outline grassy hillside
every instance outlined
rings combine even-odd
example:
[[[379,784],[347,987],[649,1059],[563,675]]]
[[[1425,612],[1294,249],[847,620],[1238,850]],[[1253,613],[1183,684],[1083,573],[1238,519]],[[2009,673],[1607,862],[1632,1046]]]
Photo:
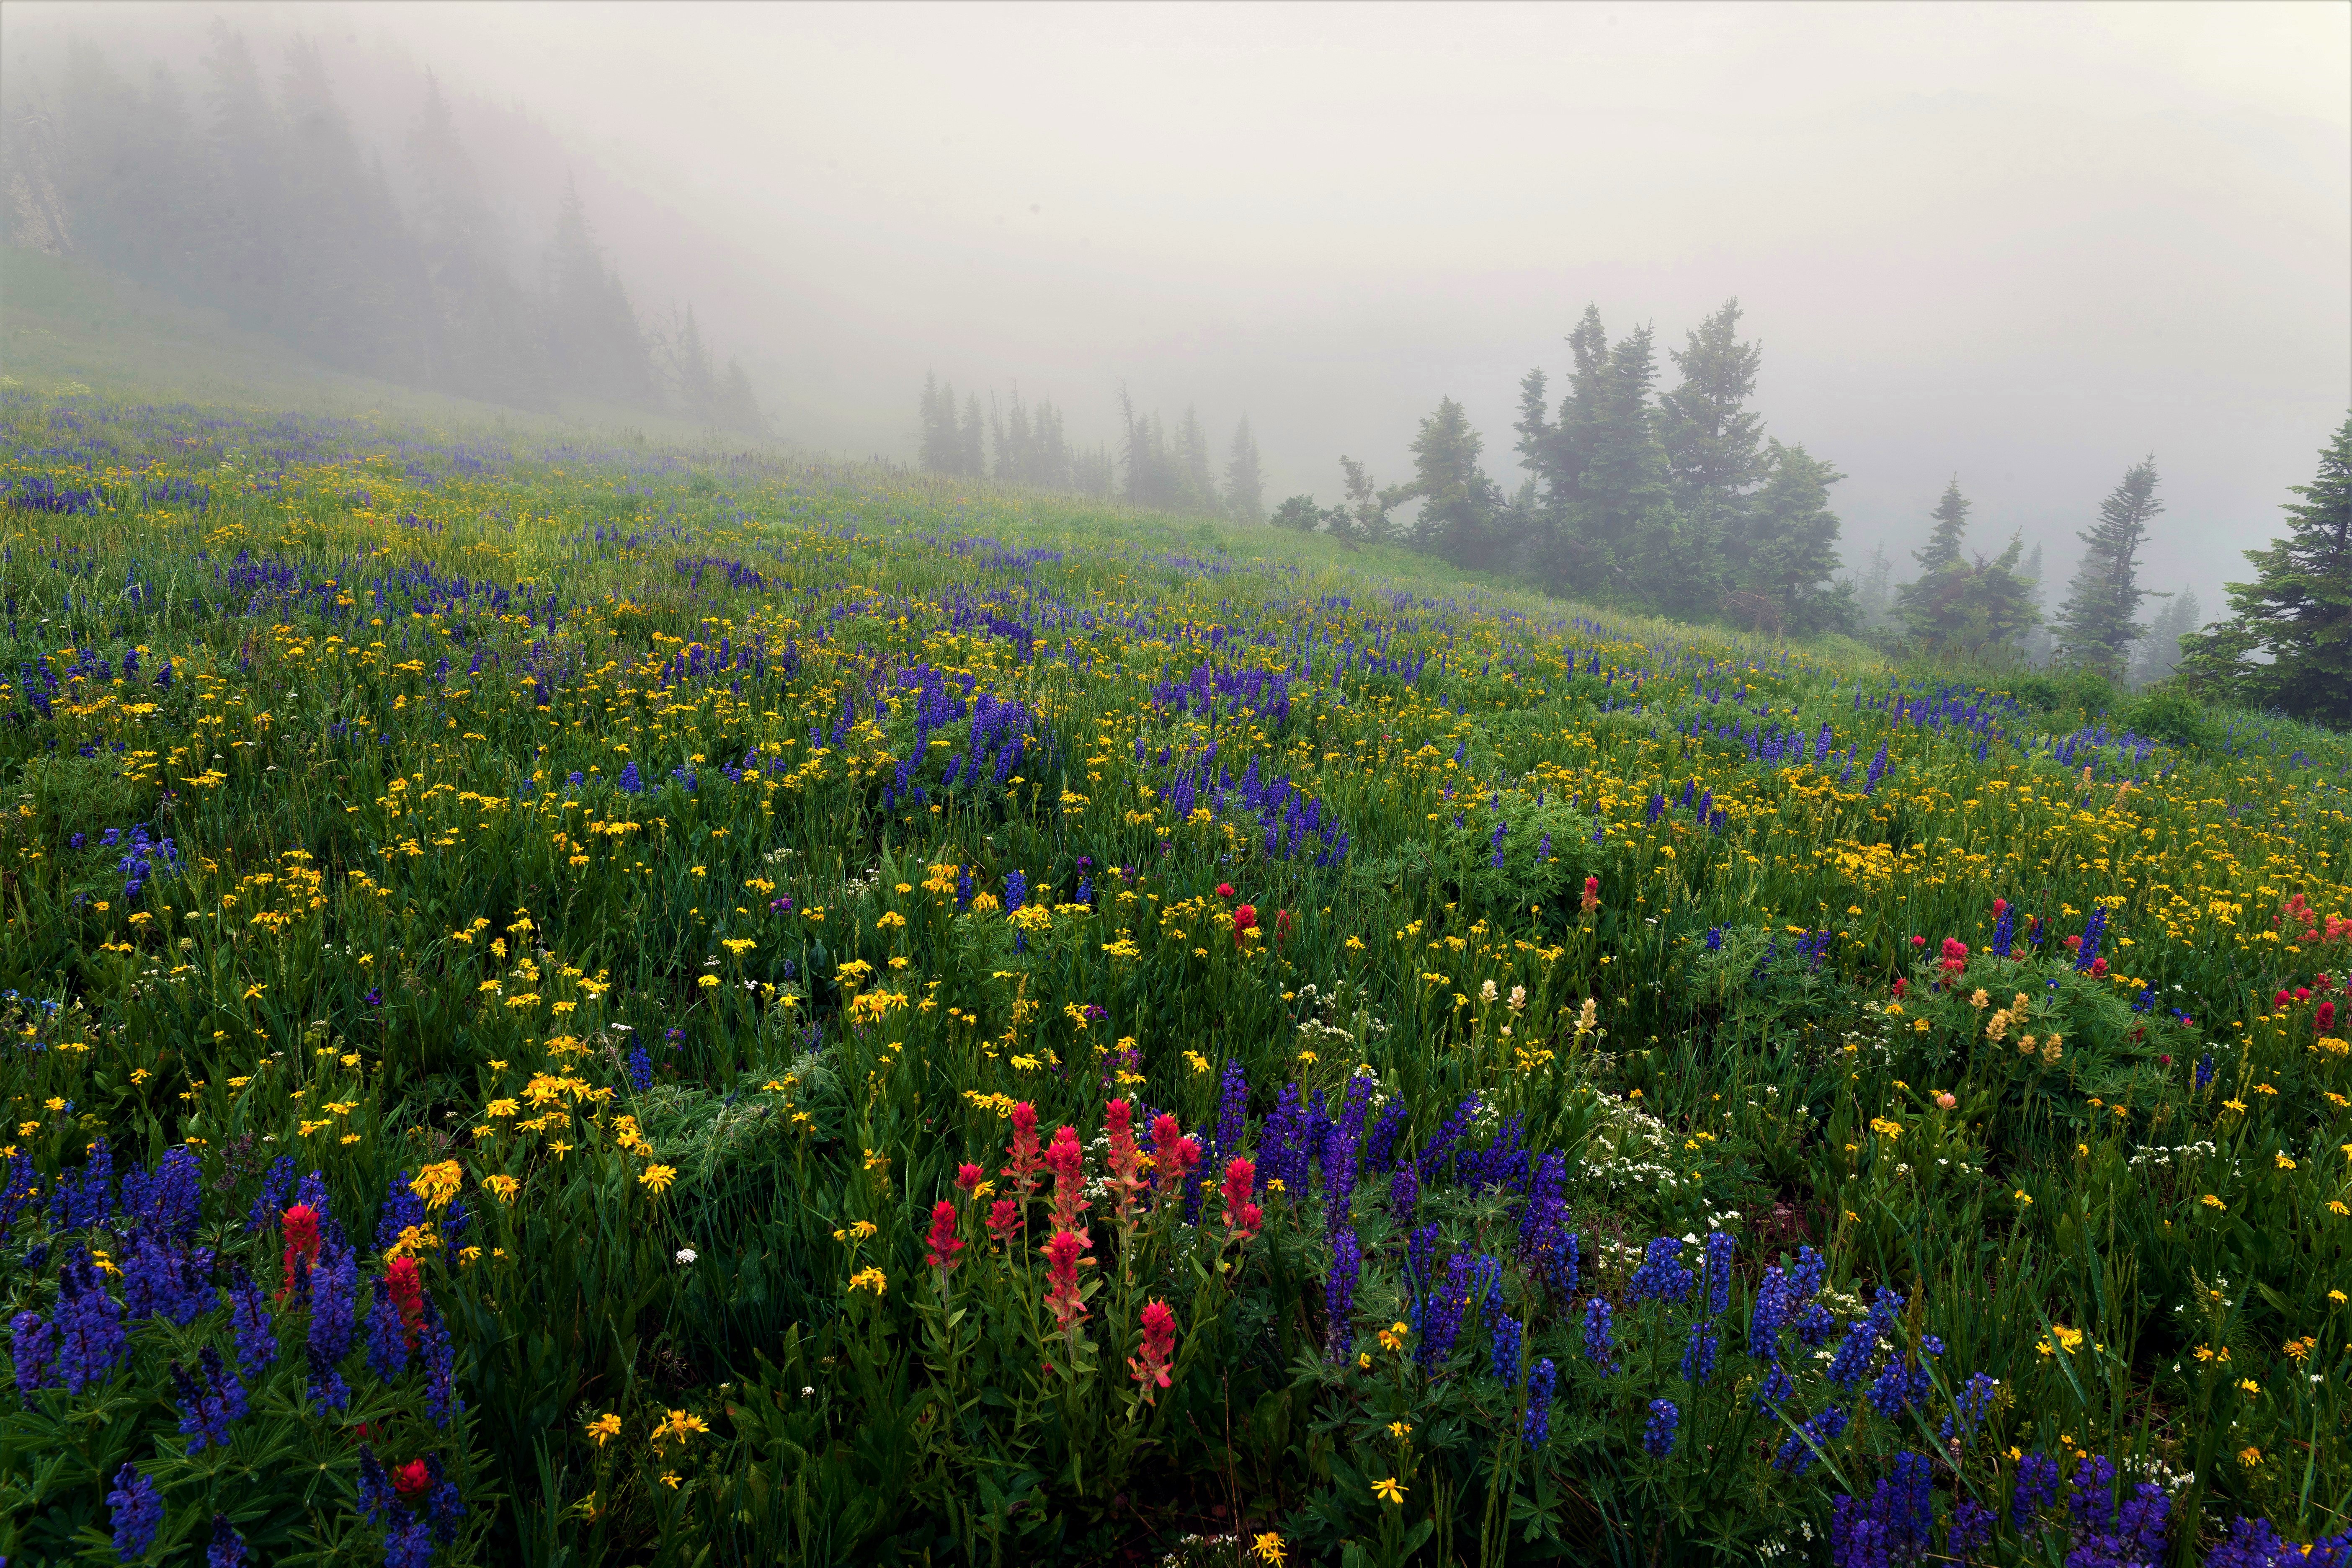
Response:
[[[2341,1533],[2352,1501],[2352,1100],[2339,991],[2352,951],[2347,739],[2254,715],[2173,705],[2108,713],[2098,689],[1889,668],[1855,646],[1790,647],[1599,615],[1373,551],[809,462],[460,421],[455,410],[284,416],[10,389],[0,396],[0,909],[14,1133],[0,1189],[0,1277],[22,1409],[0,1420],[0,1554],[185,1559],[234,1531],[263,1561],[510,1563],[1832,1561],[1873,1540],[1974,1562],[2250,1563],[2221,1542]]]

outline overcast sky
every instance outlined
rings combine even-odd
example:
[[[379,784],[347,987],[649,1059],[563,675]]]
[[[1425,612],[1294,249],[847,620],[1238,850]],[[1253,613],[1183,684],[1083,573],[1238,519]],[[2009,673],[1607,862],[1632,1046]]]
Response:
[[[433,67],[454,92],[521,109],[579,161],[606,239],[644,301],[688,297],[751,368],[793,438],[841,451],[912,454],[915,390],[930,369],[969,391],[1018,384],[1065,407],[1073,436],[1100,437],[1118,382],[1171,419],[1195,403],[1219,444],[1246,411],[1281,494],[1336,495],[1342,451],[1401,478],[1417,420],[1447,394],[1467,405],[1507,489],[1519,481],[1509,424],[1523,373],[1566,368],[1563,336],[1590,300],[1612,330],[1654,321],[1663,350],[1733,294],[1765,351],[1757,402],[1772,433],[1836,462],[1850,541],[1916,544],[1943,482],[1957,471],[1988,550],[2021,527],[2064,569],[2099,500],[2132,461],[2153,450],[2170,507],[2147,552],[2152,586],[2195,585],[2210,606],[2352,403],[2352,5],[376,5],[295,8],[6,5],[14,39],[69,25],[103,42],[161,50],[216,10],[264,37],[299,24],[331,43]]]

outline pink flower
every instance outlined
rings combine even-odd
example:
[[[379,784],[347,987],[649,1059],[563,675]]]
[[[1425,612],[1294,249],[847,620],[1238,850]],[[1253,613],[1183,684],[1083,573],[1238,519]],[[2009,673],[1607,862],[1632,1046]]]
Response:
[[[1260,1215],[1259,1206],[1251,1201],[1255,1184],[1255,1164],[1250,1159],[1237,1157],[1230,1162],[1222,1186],[1227,1226],[1234,1238],[1244,1243],[1253,1237],[1259,1228]]]
[[[1174,1312],[1163,1300],[1150,1300],[1139,1314],[1142,1341],[1139,1355],[1129,1359],[1132,1380],[1143,1384],[1146,1403],[1156,1403],[1156,1390],[1171,1386],[1171,1369],[1175,1336]]]
[[[1089,1206],[1083,1198],[1084,1171],[1084,1153],[1074,1127],[1065,1125],[1057,1129],[1045,1154],[1045,1163],[1053,1172],[1055,1182],[1052,1202],[1053,1223],[1057,1231],[1076,1228],[1079,1215]]]
[[[975,1194],[984,1179],[984,1169],[977,1163],[965,1163],[959,1165],[954,1184],[969,1194]]]
[[[1182,1191],[1185,1179],[1201,1159],[1198,1142],[1181,1133],[1178,1119],[1171,1113],[1162,1113],[1154,1120],[1151,1131],[1154,1147],[1154,1162],[1159,1194],[1164,1199]]]
[[[1042,1167],[1036,1134],[1037,1120],[1034,1104],[1025,1101],[1015,1104],[1013,1113],[1013,1140],[1007,1151],[1011,1162],[1001,1173],[1011,1184],[1017,1197],[1024,1200],[1034,1194],[1036,1184],[1036,1174]]]
[[[956,1236],[956,1207],[951,1200],[942,1199],[935,1205],[926,1242],[927,1251],[926,1261],[929,1266],[950,1270],[959,1266],[955,1256],[967,1245]]]
[[[1230,899],[1234,895],[1234,888],[1229,883],[1220,883],[1215,890],[1220,898]]]
[[[1581,912],[1590,913],[1596,912],[1600,906],[1600,879],[1596,876],[1588,876],[1585,879],[1580,906]]]
[[[2334,1001],[2322,1001],[2315,1011],[2315,1022],[2317,1028],[2323,1032],[2333,1028],[2336,1020],[2336,1007]]]
[[[1072,1232],[1066,1230],[1056,1231],[1042,1249],[1048,1262],[1048,1303],[1055,1315],[1058,1329],[1075,1332],[1079,1320],[1087,1314],[1078,1281],[1081,1253],[1087,1248],[1084,1238]]]
[[[994,1201],[985,1223],[992,1237],[1001,1243],[1009,1241],[1022,1224],[1021,1205],[1015,1200],[1008,1198]]]

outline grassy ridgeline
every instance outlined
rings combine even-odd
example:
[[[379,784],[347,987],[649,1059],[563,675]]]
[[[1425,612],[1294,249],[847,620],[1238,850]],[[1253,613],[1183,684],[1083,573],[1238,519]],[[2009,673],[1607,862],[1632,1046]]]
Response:
[[[237,1531],[263,1560],[436,1548],[438,1561],[1094,1561],[1126,1549],[1373,1562],[1805,1560],[1844,1493],[1897,1531],[1919,1517],[2004,1563],[2074,1550],[2101,1484],[2135,1561],[2189,1561],[2242,1514],[2304,1539],[2345,1528],[2347,1245],[2344,738],[2164,699],[2112,714],[2095,688],[1889,668],[1858,646],[1787,647],[1577,609],[1387,552],[819,463],[388,403],[304,418],[7,390],[0,975],[16,1037],[5,1279],[23,1410],[0,1436],[7,1555],[52,1560],[161,1509],[159,1549]]]

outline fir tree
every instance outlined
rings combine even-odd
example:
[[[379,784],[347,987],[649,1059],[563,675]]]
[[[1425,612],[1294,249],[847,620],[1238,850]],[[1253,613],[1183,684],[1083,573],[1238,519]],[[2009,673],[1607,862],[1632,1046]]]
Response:
[[[962,419],[957,433],[955,471],[960,478],[975,479],[985,477],[984,423],[980,404],[976,395],[967,395]]]
[[[1685,349],[1671,353],[1682,382],[1660,399],[1660,425],[1673,500],[1702,559],[1677,562],[1678,571],[1705,571],[1705,555],[1738,531],[1753,488],[1765,478],[1771,459],[1761,447],[1761,418],[1744,405],[1753,393],[1761,356],[1760,345],[1740,343],[1736,335],[1740,309],[1734,298],[1687,333]]]
[[[2315,482],[2292,488],[2298,500],[2285,504],[2289,531],[2269,545],[2245,553],[2257,573],[2252,582],[2227,584],[2231,616],[2185,642],[2180,671],[2200,688],[2242,700],[2277,707],[2291,715],[2341,728],[2352,724],[2352,417],[2347,417],[2323,452]]]
[[[1245,415],[1238,422],[1231,443],[1224,478],[1223,499],[1225,513],[1241,522],[1255,523],[1264,521],[1263,489],[1264,484],[1259,452]]]
[[[1300,494],[1286,499],[1276,507],[1270,520],[1274,527],[1302,532],[1315,532],[1325,516],[1310,494]]]
[[[2134,647],[2130,669],[2131,684],[2142,688],[2170,677],[2182,657],[2182,639],[2194,634],[2201,616],[2201,607],[2194,592],[2185,590],[2165,596],[2168,602],[2150,621],[2147,633]]]
[[[1837,568],[1840,521],[1828,506],[1828,489],[1843,477],[1829,463],[1813,458],[1801,446],[1786,446],[1771,440],[1762,462],[1767,479],[1760,490],[1730,519],[1732,531],[1721,546],[1734,588],[1724,608],[1759,629],[1801,636],[1830,631],[1852,632],[1857,621],[1852,585],[1832,584]]]
[[[1490,523],[1502,498],[1479,464],[1483,440],[1469,425],[1464,406],[1445,396],[1435,412],[1424,418],[1412,446],[1416,475],[1411,482],[1384,491],[1381,499],[1385,509],[1416,500],[1422,504],[1407,542],[1416,550],[1441,554],[1458,564],[1481,568],[1494,563],[1495,542],[1490,536]]]
[[[2122,680],[2129,647],[2147,628],[2134,618],[2146,594],[2137,584],[2137,557],[2151,521],[2164,510],[2156,494],[2158,478],[2152,456],[2131,468],[2102,504],[2097,522],[2078,535],[2086,549],[2055,626],[2061,657],[2114,680]]]
[[[1209,447],[1204,430],[1192,405],[1187,405],[1177,437],[1178,455],[1181,465],[1182,503],[1185,509],[1214,512],[1218,508],[1217,491],[1212,472]]]

